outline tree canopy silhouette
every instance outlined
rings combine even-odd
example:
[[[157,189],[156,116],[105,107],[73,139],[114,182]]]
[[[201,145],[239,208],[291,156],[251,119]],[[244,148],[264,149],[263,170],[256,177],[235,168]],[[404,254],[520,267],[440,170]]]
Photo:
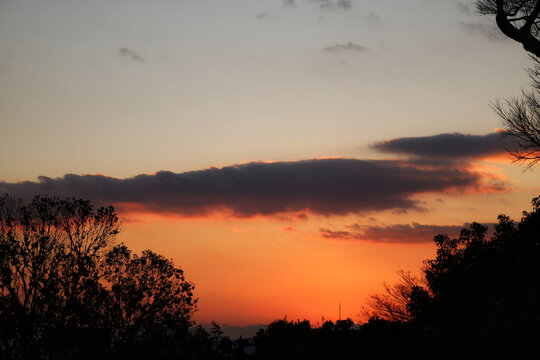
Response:
[[[492,238],[487,237],[488,228],[476,222],[462,230],[458,238],[450,238],[444,234],[435,235],[436,257],[425,262],[423,282],[402,282],[393,287],[386,287],[387,299],[394,293],[401,311],[397,316],[379,303],[371,303],[372,319],[380,319],[397,322],[407,322],[417,329],[429,330],[436,339],[453,342],[462,346],[472,346],[479,350],[484,345],[496,350],[505,344],[519,344],[519,348],[530,349],[540,332],[540,294],[539,290],[540,268],[540,196],[532,200],[533,212],[524,212],[521,221],[516,224],[507,215],[499,215]],[[397,294],[394,289],[402,289]],[[374,299],[385,298],[380,296]]]
[[[112,207],[94,208],[89,201],[74,199],[63,200],[47,197],[36,197],[28,203],[5,195],[0,198],[0,358],[36,358],[45,353],[51,354],[78,349],[80,356],[89,355],[98,345],[113,353],[151,354],[155,359],[165,352],[171,353],[184,351],[190,334],[191,316],[196,307],[192,284],[185,280],[182,270],[174,266],[171,260],[146,249],[141,255],[135,255],[124,245],[115,243],[120,227],[118,219]]]
[[[461,332],[479,337],[496,338],[513,336],[518,333],[525,336],[538,332],[540,317],[539,301],[540,257],[540,197],[532,200],[534,210],[530,213],[524,212],[521,222],[516,225],[508,216],[500,215],[492,239],[486,237],[487,230],[485,226],[475,223],[471,224],[470,228],[462,230],[458,239],[451,239],[445,235],[437,235],[434,239],[437,249],[437,258],[427,261],[424,271],[428,290],[419,289],[411,294],[410,308],[413,318],[424,325],[447,331],[461,328]]]

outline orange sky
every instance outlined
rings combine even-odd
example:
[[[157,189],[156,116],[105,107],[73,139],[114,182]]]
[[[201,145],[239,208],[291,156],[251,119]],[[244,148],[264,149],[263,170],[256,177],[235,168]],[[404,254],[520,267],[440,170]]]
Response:
[[[321,239],[316,231],[321,219],[306,220],[301,224],[292,224],[270,219],[242,220],[177,220],[152,216],[147,219],[141,215],[140,222],[125,223],[120,239],[137,251],[150,248],[171,258],[184,269],[187,278],[196,284],[196,294],[200,300],[195,320],[205,323],[215,320],[219,323],[242,325],[266,323],[286,315],[290,319],[307,318],[315,322],[323,318],[337,320],[338,302],[342,303],[342,316],[359,321],[357,316],[367,296],[381,290],[382,281],[392,281],[399,269],[418,271],[422,260],[434,254],[432,244],[410,245],[386,245],[363,242],[349,242]],[[283,227],[297,227],[303,230],[290,230]]]

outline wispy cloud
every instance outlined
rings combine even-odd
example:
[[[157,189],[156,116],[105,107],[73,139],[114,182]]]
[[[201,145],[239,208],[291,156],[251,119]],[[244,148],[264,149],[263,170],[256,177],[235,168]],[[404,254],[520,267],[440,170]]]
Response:
[[[458,237],[462,228],[468,228],[469,224],[460,225],[433,225],[414,223],[409,224],[397,224],[380,226],[364,225],[354,224],[347,226],[347,230],[332,230],[323,228],[319,229],[320,236],[327,239],[353,241],[365,241],[381,243],[410,244],[428,243],[432,242],[434,236],[440,234],[446,234],[451,237]],[[485,224],[489,228],[493,228],[495,224]]]
[[[457,2],[457,8],[460,13],[467,15],[471,15],[472,13],[472,11],[469,5],[461,2]]]
[[[325,47],[324,50],[326,52],[365,52],[369,50],[367,47],[357,44],[351,42],[347,42],[347,43],[340,44],[336,44]]]
[[[291,8],[296,6],[296,4],[295,0],[283,0],[283,7],[287,8]]]
[[[478,34],[492,41],[504,41],[508,39],[495,24],[471,23],[460,22],[460,25],[467,33],[472,34]]]
[[[128,60],[136,62],[144,62],[144,58],[138,54],[135,50],[125,47],[123,47],[117,50],[120,57],[125,59]]]
[[[322,10],[348,10],[352,8],[352,0],[308,0],[309,3],[315,4]],[[283,0],[283,7],[291,8],[292,7],[296,7],[298,1],[294,0]]]
[[[381,24],[382,20],[381,16],[376,13],[370,12],[364,19],[368,24],[373,26],[377,26]]]

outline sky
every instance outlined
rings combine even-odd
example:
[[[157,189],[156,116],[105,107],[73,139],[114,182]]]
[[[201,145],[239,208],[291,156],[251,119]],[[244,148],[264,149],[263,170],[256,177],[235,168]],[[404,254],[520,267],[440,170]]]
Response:
[[[511,161],[504,151],[513,145],[496,132],[502,125],[489,103],[517,95],[529,85],[525,70],[530,60],[520,45],[502,37],[491,18],[476,14],[473,1],[427,0],[123,0],[0,0],[0,191],[28,199],[37,194],[81,197],[102,205],[114,205],[123,223],[119,240],[138,252],[149,248],[172,259],[195,285],[199,304],[195,320],[240,326],[262,324],[286,316],[290,319],[337,320],[339,303],[343,315],[356,321],[370,294],[383,292],[383,282],[395,282],[399,269],[419,274],[423,260],[434,256],[433,236],[441,232],[454,236],[472,220],[491,225],[502,212],[517,220],[539,192],[537,173]]]

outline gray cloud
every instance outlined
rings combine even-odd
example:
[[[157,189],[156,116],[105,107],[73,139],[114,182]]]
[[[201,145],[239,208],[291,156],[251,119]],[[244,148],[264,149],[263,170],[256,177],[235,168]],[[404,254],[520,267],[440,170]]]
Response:
[[[123,47],[118,50],[118,53],[120,57],[131,61],[138,62],[144,62],[144,58],[138,54],[135,50],[125,47]]]
[[[317,5],[322,10],[348,10],[352,8],[352,0],[307,0],[311,3]],[[283,7],[288,8],[296,7],[297,3],[296,0],[283,0]]]
[[[348,43],[341,44],[337,44],[326,47],[324,49],[325,52],[364,52],[369,51],[367,47],[350,42],[346,42]]]
[[[457,2],[457,8],[460,13],[467,15],[471,15],[472,13],[472,12],[469,5],[465,4],[461,2]]]
[[[382,18],[376,13],[370,12],[365,18],[365,20],[369,25],[376,26],[380,25],[382,21]]]
[[[492,133],[485,135],[468,135],[457,133],[449,133],[430,136],[398,138],[377,143],[371,147],[380,152],[408,155],[421,157],[455,159],[471,159],[503,154],[512,146],[512,139],[500,135],[496,133]]]
[[[504,41],[508,39],[500,30],[495,24],[471,23],[467,23],[461,22],[460,25],[465,31],[471,34],[478,34],[490,40],[495,41]]]
[[[337,0],[335,1],[331,0],[312,0],[318,2],[321,9],[328,10],[347,10],[351,8],[352,6],[351,0]]]
[[[295,0],[283,0],[283,7],[295,7],[296,5],[296,4]]]
[[[429,192],[463,191],[491,192],[505,190],[505,183],[486,184],[483,175],[458,166],[424,166],[405,161],[394,160],[322,159],[290,162],[254,163],[180,173],[163,171],[150,175],[146,174],[124,179],[113,178],[101,175],[66,175],[60,178],[41,177],[35,182],[29,181],[17,183],[0,182],[0,192],[28,199],[36,195],[43,195],[89,199],[99,204],[112,204],[122,211],[132,209],[161,213],[173,213],[183,216],[203,215],[218,211],[225,211],[239,217],[308,211],[324,215],[343,214],[392,209],[423,209],[413,195]]]
[[[411,244],[428,243],[432,242],[435,235],[442,234],[447,234],[450,238],[455,238],[459,236],[461,229],[470,227],[468,223],[460,226],[456,225],[430,225],[415,223],[410,224],[398,224],[383,226],[362,225],[354,224],[347,226],[348,230],[342,231],[335,231],[328,229],[321,228],[319,231],[320,236],[327,239],[355,241],[367,241],[381,243],[392,243]],[[483,224],[492,229],[495,224]]]

